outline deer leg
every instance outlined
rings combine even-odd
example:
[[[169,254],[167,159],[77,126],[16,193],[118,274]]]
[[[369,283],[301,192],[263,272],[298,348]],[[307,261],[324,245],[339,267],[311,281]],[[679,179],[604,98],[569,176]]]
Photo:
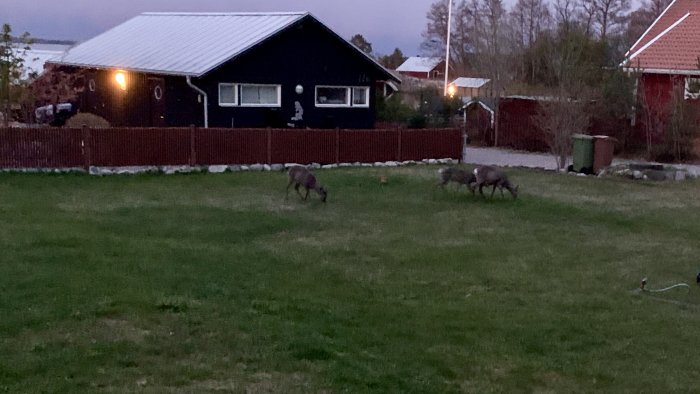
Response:
[[[492,199],[496,189],[497,185],[494,184],[492,190],[490,197]]]
[[[309,189],[306,189],[306,193],[304,198],[305,202],[308,198],[310,191]]]
[[[288,199],[289,189],[293,183],[293,181],[290,181],[287,186],[286,188],[286,192],[285,199],[286,200]]]
[[[484,197],[485,197],[483,191],[484,184],[479,184],[479,191],[481,196]]]
[[[297,183],[295,186],[295,189],[297,193],[300,197],[301,198],[303,199],[303,195],[301,193],[299,189],[300,185],[300,184]]]

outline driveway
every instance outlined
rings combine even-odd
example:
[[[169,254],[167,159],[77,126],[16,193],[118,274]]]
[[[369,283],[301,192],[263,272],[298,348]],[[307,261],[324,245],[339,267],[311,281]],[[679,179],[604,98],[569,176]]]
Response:
[[[490,148],[472,147],[468,146],[464,148],[463,161],[465,163],[479,165],[492,165],[502,167],[515,167],[538,168],[548,170],[556,170],[556,162],[554,156],[550,154],[520,152]],[[700,165],[680,164],[676,164],[672,166],[680,169],[684,169],[690,174],[696,177],[700,177]],[[648,163],[642,160],[614,159],[612,164],[644,163]],[[660,164],[658,163],[650,163],[651,164]]]

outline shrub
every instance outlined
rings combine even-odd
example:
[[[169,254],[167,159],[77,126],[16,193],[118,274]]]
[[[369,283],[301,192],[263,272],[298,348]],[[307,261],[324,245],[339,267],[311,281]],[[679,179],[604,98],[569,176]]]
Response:
[[[65,127],[70,128],[79,128],[84,125],[90,128],[109,128],[110,126],[109,122],[103,118],[93,114],[89,113],[79,113],[66,120]]]

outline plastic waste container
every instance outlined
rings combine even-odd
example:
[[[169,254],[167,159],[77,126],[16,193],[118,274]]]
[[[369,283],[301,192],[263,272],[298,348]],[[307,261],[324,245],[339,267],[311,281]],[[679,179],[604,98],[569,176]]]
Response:
[[[573,169],[575,172],[590,173],[593,171],[593,162],[594,156],[593,149],[594,145],[593,142],[594,138],[592,136],[580,134],[575,134],[572,136],[573,142]]]
[[[597,174],[601,170],[611,165],[613,159],[616,140],[611,137],[603,135],[597,135],[593,137],[594,152],[593,171]]]

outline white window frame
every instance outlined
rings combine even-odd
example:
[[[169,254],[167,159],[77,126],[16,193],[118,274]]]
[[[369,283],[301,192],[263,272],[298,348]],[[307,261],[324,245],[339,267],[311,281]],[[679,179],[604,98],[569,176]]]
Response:
[[[324,108],[370,108],[370,96],[371,90],[369,86],[343,86],[321,85],[315,85],[315,96],[314,100],[315,104],[315,107]],[[347,99],[346,104],[322,104],[318,102],[318,92],[319,88],[340,89],[345,89],[347,93]],[[365,104],[353,104],[354,94],[354,89],[364,89],[366,93],[365,94]]]
[[[218,86],[218,102],[220,107],[233,107],[238,106],[238,84],[234,83],[219,83]],[[228,102],[224,103],[222,103],[221,98],[221,87],[223,86],[232,86],[234,90],[234,102],[232,103]]]
[[[246,83],[238,84],[237,95],[238,102],[241,107],[261,107],[276,108],[281,107],[281,85],[277,84],[266,84]],[[275,87],[277,92],[277,102],[273,104],[260,104],[242,103],[242,93],[238,89],[242,89],[244,87]]]
[[[371,90],[369,86],[357,86],[351,88],[351,103],[352,107],[359,108],[369,108],[370,104],[370,90]],[[365,104],[354,104],[355,93],[354,89],[364,89],[365,91]]]
[[[693,83],[700,84],[700,77],[691,77],[689,76],[685,78],[685,99],[687,100],[692,99],[696,99],[700,98],[700,92],[691,92],[690,89],[690,84]]]

